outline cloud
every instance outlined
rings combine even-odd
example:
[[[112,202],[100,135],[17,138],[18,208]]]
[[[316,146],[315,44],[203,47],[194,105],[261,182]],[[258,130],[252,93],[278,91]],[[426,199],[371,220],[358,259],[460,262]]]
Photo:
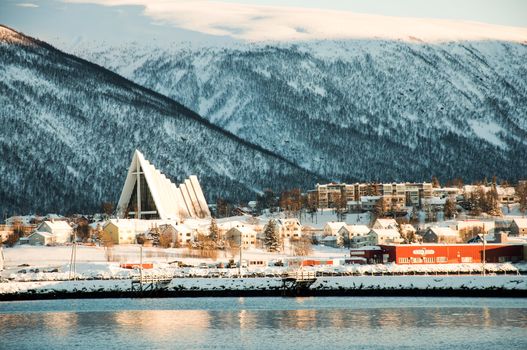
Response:
[[[403,40],[443,41],[454,40],[506,40],[523,42],[527,40],[527,28],[520,28],[451,20],[408,18],[352,13],[354,12],[279,6],[268,6],[200,0],[63,0],[72,3],[93,3],[108,6],[138,5],[144,8],[144,14],[156,21],[181,28],[214,35],[224,35],[250,41],[272,41],[326,39],[377,38]]]
[[[18,3],[15,5],[19,7],[32,8],[37,8],[40,7],[36,4],[30,3]]]

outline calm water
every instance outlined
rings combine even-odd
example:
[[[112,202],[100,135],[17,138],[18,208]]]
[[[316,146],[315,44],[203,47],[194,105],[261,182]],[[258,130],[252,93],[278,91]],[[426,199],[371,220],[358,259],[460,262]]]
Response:
[[[248,349],[376,349],[388,347],[410,349],[515,349],[527,349],[527,299],[445,298],[325,298],[212,298],[146,299],[68,300],[11,302],[0,303],[0,349]]]

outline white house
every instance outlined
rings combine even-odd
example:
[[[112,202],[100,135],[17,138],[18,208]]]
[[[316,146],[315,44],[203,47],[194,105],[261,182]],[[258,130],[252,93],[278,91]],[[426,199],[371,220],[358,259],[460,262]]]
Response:
[[[146,220],[130,219],[112,219],[105,223],[103,227],[103,231],[111,237],[112,241],[116,244],[131,244],[136,242],[136,237],[138,234],[145,233],[155,225],[155,222],[150,221]]]
[[[245,226],[240,226],[238,227],[234,227],[227,231],[225,235],[227,241],[232,241],[239,244],[241,238],[241,240],[243,249],[245,250],[251,248],[256,248],[256,238],[257,234],[256,231],[249,227]]]
[[[302,235],[302,226],[297,218],[289,218],[287,219],[280,219],[276,220],[276,228],[278,233],[282,239],[288,238],[291,239],[299,239]]]
[[[346,222],[341,222],[329,221],[331,222],[327,222],[325,226],[324,225],[323,234],[325,236],[336,236],[339,230],[344,226],[346,226]]]
[[[370,230],[366,225],[345,225],[340,228],[340,229],[338,233],[351,238],[351,237],[358,236],[364,236],[369,234]]]
[[[372,227],[372,229],[397,229],[398,227],[398,225],[395,219],[382,219],[378,218],[380,219],[376,219]]]
[[[398,230],[397,229],[389,228],[384,229],[382,228],[378,229],[376,228],[372,228],[369,234],[372,246],[373,245],[402,243],[403,240]]]
[[[184,224],[178,224],[172,225],[173,224],[169,225],[173,228],[174,235],[172,236],[173,241],[177,241],[180,245],[183,245],[189,243],[193,241],[196,235],[196,230],[191,228]]]
[[[347,243],[351,246],[356,247],[369,244],[369,236],[370,229],[365,225],[344,225],[337,231],[338,242],[342,242]]]
[[[48,232],[37,232],[39,231],[32,233],[28,238],[28,243],[31,245],[43,245],[41,246],[51,245],[55,243],[56,239],[55,235],[52,234]]]
[[[65,221],[44,221],[37,227],[36,232],[47,232],[55,236],[55,243],[62,244],[67,242],[71,242],[73,234],[73,228]]]

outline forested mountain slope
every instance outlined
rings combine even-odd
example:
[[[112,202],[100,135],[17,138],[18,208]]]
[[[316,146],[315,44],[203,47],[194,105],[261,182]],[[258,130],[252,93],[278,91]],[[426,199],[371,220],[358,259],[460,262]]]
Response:
[[[233,199],[254,198],[255,192],[271,186],[276,190],[297,186],[310,187],[316,180],[315,176],[284,159],[238,138],[211,124],[192,111],[171,99],[135,84],[101,67],[55,49],[47,44],[0,26],[0,175],[0,211],[6,213],[84,212],[99,209],[101,201],[117,201],[134,149],[139,148],[148,159],[174,181],[179,182],[191,174],[197,174],[209,202],[219,195]]]
[[[416,41],[356,40],[264,44],[241,44],[227,48],[199,47],[168,43],[153,46],[133,43],[116,46],[77,46],[73,52],[119,73],[138,83],[175,99],[217,125],[247,140],[279,154],[299,165],[329,178],[345,180],[429,180],[433,174],[444,180],[459,176],[468,181],[494,175],[511,180],[527,176],[527,44],[521,43],[486,41],[478,42],[425,43]]]

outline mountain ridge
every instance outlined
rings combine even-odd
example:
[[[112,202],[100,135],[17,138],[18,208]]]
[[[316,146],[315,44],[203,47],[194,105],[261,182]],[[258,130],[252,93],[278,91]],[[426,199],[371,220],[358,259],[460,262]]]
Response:
[[[252,142],[274,151],[304,167],[329,178],[348,181],[361,180],[425,180],[434,175],[446,180],[461,176],[471,181],[494,175],[514,181],[527,172],[527,163],[521,153],[527,150],[527,92],[526,75],[527,45],[507,42],[453,42],[441,44],[408,43],[380,40],[337,40],[302,43],[252,44],[221,48],[127,44],[97,48],[77,48],[74,52],[80,56],[95,60],[109,69],[120,72],[132,80],[176,99],[212,122]],[[506,173],[500,163],[511,169]]]
[[[2,105],[0,117],[5,126],[4,137],[0,137],[0,154],[4,160],[0,166],[0,172],[4,175],[0,181],[0,211],[14,213],[55,211],[64,212],[97,210],[102,200],[117,201],[133,149],[140,148],[148,159],[172,180],[192,174],[198,175],[209,201],[221,196],[236,200],[250,198],[268,186],[278,190],[296,185],[308,186],[318,177],[265,149],[241,139],[206,120],[177,102],[150,89],[138,85],[96,64],[63,52],[48,44],[3,27],[0,31],[0,57],[5,64],[0,69],[4,78],[0,85]]]

